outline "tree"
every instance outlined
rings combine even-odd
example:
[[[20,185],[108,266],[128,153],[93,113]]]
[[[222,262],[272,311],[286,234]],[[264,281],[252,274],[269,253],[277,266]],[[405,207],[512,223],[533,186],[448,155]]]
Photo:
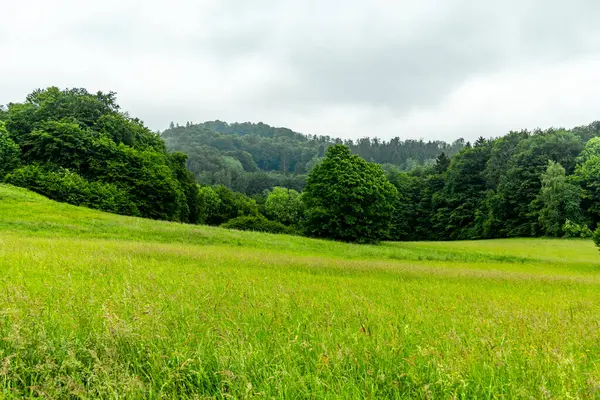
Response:
[[[479,226],[475,221],[482,202],[486,194],[486,182],[483,174],[490,152],[490,145],[485,139],[479,138],[472,147],[467,147],[454,157],[444,173],[444,187],[434,199],[437,211],[433,218],[433,222],[436,229],[447,238],[454,239],[472,239],[481,237]]]
[[[581,211],[580,205],[581,201],[581,189],[577,186],[569,182],[564,168],[558,163],[549,160],[547,170],[541,177],[542,186],[539,195],[535,201],[539,203],[540,210],[538,219],[541,227],[544,234],[551,236],[559,237],[564,235],[563,228],[567,220],[577,224],[582,224],[583,217]]]
[[[439,174],[443,173],[447,170],[450,165],[451,161],[443,151],[435,160],[434,171]]]
[[[20,148],[9,136],[5,128],[4,123],[0,121],[0,181],[2,181],[6,175],[18,167],[20,160]]]
[[[275,187],[272,192],[269,193],[264,205],[266,216],[271,219],[279,222],[285,225],[297,225],[299,224],[304,213],[304,205],[300,197],[300,195],[296,190],[279,187]]]
[[[119,206],[119,210],[134,210],[142,217],[187,222],[197,222],[197,215],[195,185],[185,167],[187,157],[182,154],[169,154],[161,137],[152,132],[140,121],[119,110],[114,92],[90,94],[84,89],[74,89],[60,90],[54,87],[42,90],[36,90],[29,95],[24,103],[10,103],[5,117],[8,135],[21,149],[21,161],[24,166],[44,165],[44,176],[59,176],[45,173],[67,169],[72,175],[60,175],[60,182],[75,182],[82,187],[93,188],[102,184],[109,184],[115,187],[132,202],[131,207]],[[70,199],[54,191],[48,191],[48,195],[57,199]],[[95,207],[99,203],[91,201],[89,205]],[[34,182],[30,178],[19,182]],[[90,184],[81,184],[79,178]]]
[[[368,162],[356,155],[352,155],[349,148],[343,145],[334,145],[328,149],[324,160],[315,166],[308,179],[303,198],[306,208],[305,230],[308,235],[352,242],[367,243],[381,240],[389,235],[390,223],[394,209],[394,203],[397,193],[396,189],[387,179],[381,167]]]
[[[581,153],[577,159],[577,165],[574,174],[574,179],[583,189],[583,196],[582,207],[589,215],[594,226],[600,222],[600,137],[596,137],[589,140]]]
[[[214,189],[209,186],[202,186],[198,191],[199,217],[199,223],[207,223],[214,220],[219,208],[221,200],[219,196]]]
[[[415,240],[416,236],[415,227],[417,223],[417,205],[419,201],[418,190],[422,183],[419,178],[413,176],[406,172],[400,171],[396,167],[392,167],[387,173],[388,180],[394,185],[397,190],[397,195],[395,199],[395,208],[391,223],[392,224],[389,237],[392,240]]]

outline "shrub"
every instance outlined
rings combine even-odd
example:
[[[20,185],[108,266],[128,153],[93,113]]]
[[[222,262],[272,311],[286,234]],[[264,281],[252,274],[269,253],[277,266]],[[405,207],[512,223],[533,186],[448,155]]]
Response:
[[[98,182],[89,182],[74,172],[61,168],[54,171],[37,164],[33,164],[18,169],[6,176],[6,182],[11,184],[29,189],[54,200],[120,214],[138,216],[140,210],[131,202],[127,193],[110,184]]]
[[[221,184],[213,189],[219,199],[216,208],[206,216],[205,222],[210,225],[220,225],[234,218],[245,216],[258,216],[259,214],[257,205],[255,201],[241,193],[234,192]]]
[[[220,226],[224,228],[249,231],[254,231],[281,234],[291,234],[295,233],[293,229],[275,221],[271,221],[262,216],[243,216],[232,219]]]
[[[564,238],[575,238],[579,237],[584,238],[589,238],[594,235],[587,225],[583,224],[578,224],[568,219],[567,219],[564,224],[562,229],[564,233]]]
[[[266,213],[265,215],[273,220],[280,222],[285,225],[298,225],[303,217],[304,211],[304,205],[298,192],[294,190],[276,186],[266,199],[264,207]]]
[[[593,233],[592,238],[597,247],[600,247],[600,227],[598,227]]]

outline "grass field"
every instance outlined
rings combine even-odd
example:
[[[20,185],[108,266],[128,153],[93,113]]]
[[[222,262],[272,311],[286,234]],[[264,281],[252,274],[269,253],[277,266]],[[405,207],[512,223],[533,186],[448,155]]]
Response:
[[[441,243],[388,243],[377,246],[359,246],[294,237],[242,232],[122,217],[57,203],[21,189],[0,185],[0,392],[2,397],[91,398],[498,398],[600,398],[600,254],[591,241],[526,239]]]

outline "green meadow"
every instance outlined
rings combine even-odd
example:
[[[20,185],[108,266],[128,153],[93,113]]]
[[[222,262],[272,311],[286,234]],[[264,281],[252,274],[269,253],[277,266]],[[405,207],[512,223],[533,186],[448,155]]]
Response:
[[[25,190],[0,184],[0,396],[6,398],[317,398],[428,398],[502,399],[523,398],[600,398],[600,254],[591,240],[525,239],[461,242],[386,243],[375,246],[345,244],[290,236],[243,232],[118,216],[51,201]]]

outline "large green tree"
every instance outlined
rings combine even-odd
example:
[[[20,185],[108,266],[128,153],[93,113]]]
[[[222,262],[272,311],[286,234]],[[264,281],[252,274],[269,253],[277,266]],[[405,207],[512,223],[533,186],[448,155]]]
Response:
[[[486,180],[483,174],[490,152],[490,143],[482,138],[472,146],[467,147],[454,157],[443,176],[444,182],[444,187],[434,198],[435,206],[437,210],[432,221],[435,228],[444,238],[455,239],[467,239],[480,238],[482,234],[476,223],[477,214],[486,195]]]
[[[350,149],[343,145],[334,145],[327,150],[325,159],[314,168],[309,176],[303,198],[306,208],[305,230],[308,235],[346,241],[363,243],[376,242],[388,236],[397,192],[394,186],[389,182],[380,166],[366,161],[359,156],[351,154]]]

